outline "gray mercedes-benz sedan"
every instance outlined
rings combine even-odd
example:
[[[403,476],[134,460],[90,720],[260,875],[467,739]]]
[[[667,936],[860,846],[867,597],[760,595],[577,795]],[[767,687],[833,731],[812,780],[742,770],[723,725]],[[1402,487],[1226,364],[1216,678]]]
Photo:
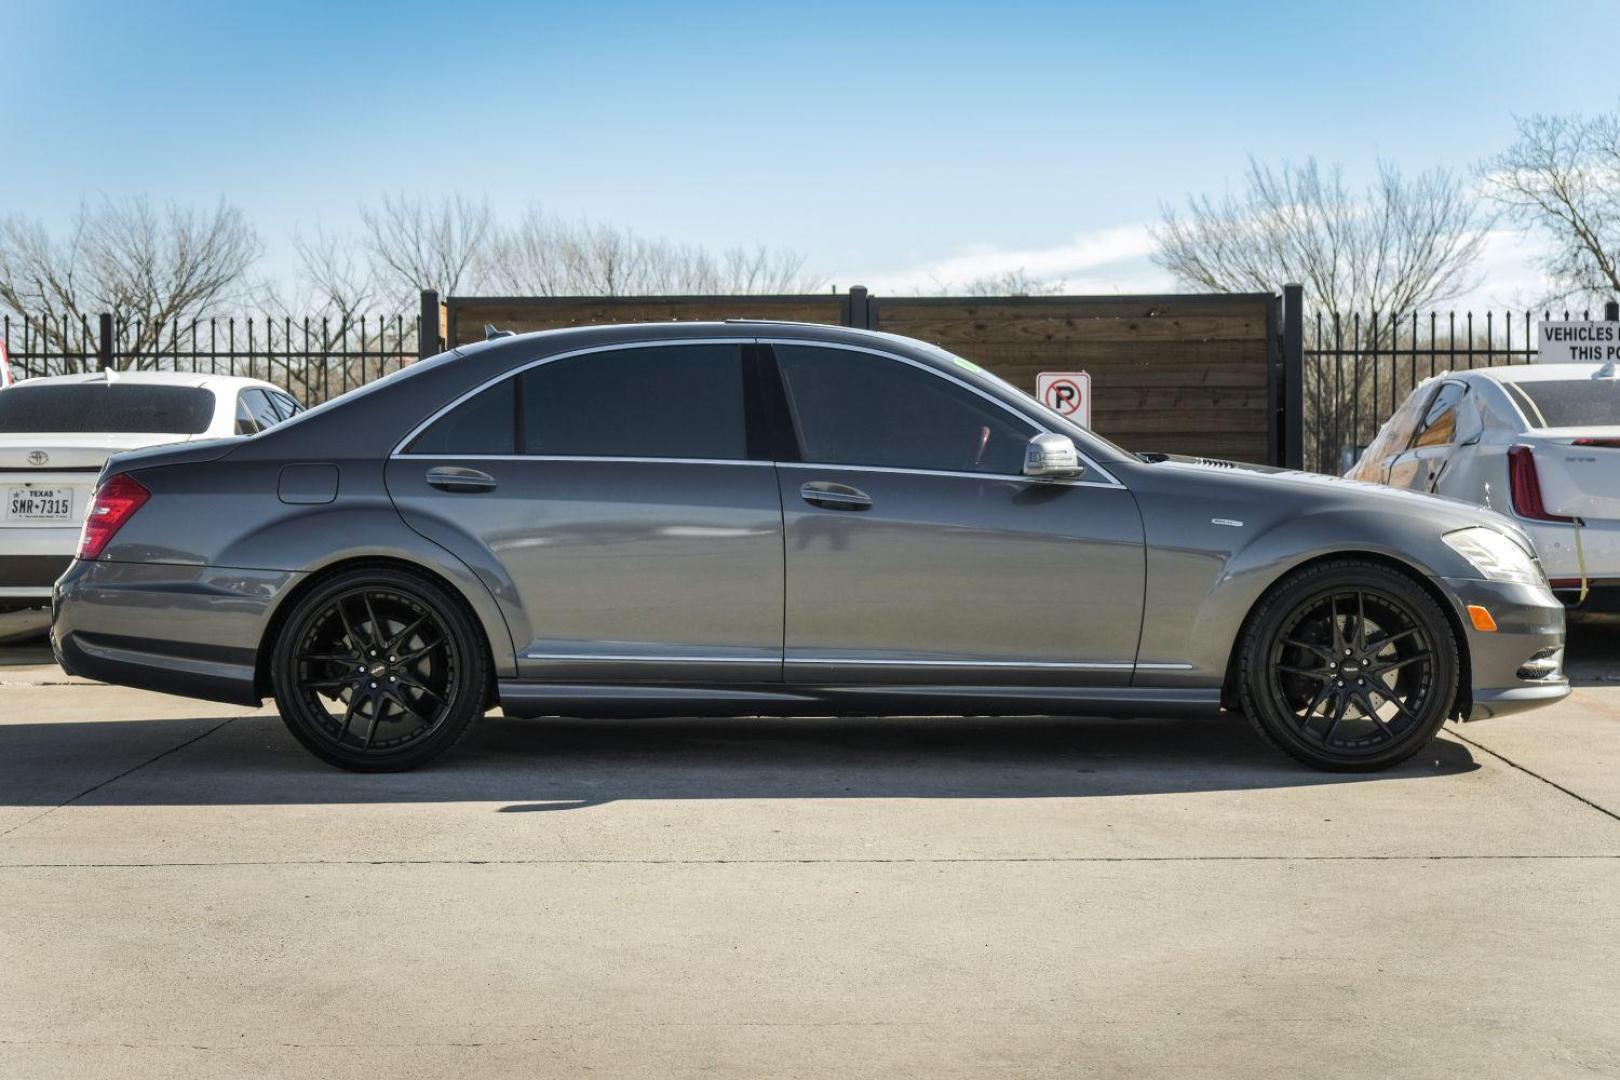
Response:
[[[448,749],[490,707],[525,716],[932,714],[1141,716],[1241,710],[1271,743],[1311,765],[1342,770],[1384,768],[1421,750],[1448,717],[1480,718],[1562,699],[1563,616],[1525,534],[1509,520],[1474,506],[1341,480],[1219,461],[1132,454],[1067,421],[968,361],[908,338],[821,326],[734,322],[581,328],[501,338],[437,356],[256,435],[120,454],[106,464],[76,560],[55,587],[53,645],[70,674],[245,705],[273,696],[293,736],[325,761],[358,771],[412,768]]]

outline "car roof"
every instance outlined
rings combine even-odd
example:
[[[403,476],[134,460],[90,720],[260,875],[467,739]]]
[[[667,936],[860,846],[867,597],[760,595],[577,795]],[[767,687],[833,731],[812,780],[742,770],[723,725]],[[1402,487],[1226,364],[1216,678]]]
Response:
[[[275,384],[246,377],[186,372],[162,371],[125,371],[116,370],[109,372],[100,371],[51,376],[41,376],[18,381],[12,388],[19,388],[55,385],[104,384],[162,385],[212,389],[217,393],[226,393],[249,387],[280,390]]]
[[[1598,372],[1608,365],[1594,362],[1582,363],[1558,363],[1546,364],[1532,363],[1497,366],[1452,372],[1451,377],[1464,378],[1468,377],[1485,378],[1504,383],[1581,380],[1597,377]]]

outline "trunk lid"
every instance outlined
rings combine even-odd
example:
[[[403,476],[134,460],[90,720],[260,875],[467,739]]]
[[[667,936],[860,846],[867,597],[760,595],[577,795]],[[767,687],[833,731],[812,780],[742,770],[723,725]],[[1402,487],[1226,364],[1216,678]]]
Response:
[[[1552,514],[1594,520],[1620,519],[1620,425],[1536,429],[1521,440],[1532,448],[1545,509]]]

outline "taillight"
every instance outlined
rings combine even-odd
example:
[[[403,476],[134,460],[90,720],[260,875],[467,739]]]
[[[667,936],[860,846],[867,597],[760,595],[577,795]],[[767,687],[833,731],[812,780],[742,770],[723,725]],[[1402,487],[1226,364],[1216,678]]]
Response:
[[[1579,437],[1572,440],[1572,445],[1605,448],[1620,448],[1620,438]]]
[[[1508,454],[1510,473],[1510,491],[1513,508],[1519,516],[1527,519],[1556,522],[1572,522],[1574,518],[1549,514],[1544,505],[1537,471],[1531,447],[1522,444],[1509,447]]]
[[[77,557],[82,560],[96,560],[117,532],[150,497],[150,492],[144,486],[127,474],[119,474],[108,480],[97,489],[91,509],[82,527]]]

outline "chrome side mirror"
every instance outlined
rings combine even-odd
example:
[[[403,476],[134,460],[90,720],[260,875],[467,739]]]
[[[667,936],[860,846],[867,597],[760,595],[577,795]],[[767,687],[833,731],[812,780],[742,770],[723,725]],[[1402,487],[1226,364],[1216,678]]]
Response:
[[[1061,434],[1043,433],[1032,437],[1027,445],[1023,472],[1025,476],[1042,479],[1072,479],[1081,476],[1085,470],[1080,463],[1077,449],[1071,439]]]

